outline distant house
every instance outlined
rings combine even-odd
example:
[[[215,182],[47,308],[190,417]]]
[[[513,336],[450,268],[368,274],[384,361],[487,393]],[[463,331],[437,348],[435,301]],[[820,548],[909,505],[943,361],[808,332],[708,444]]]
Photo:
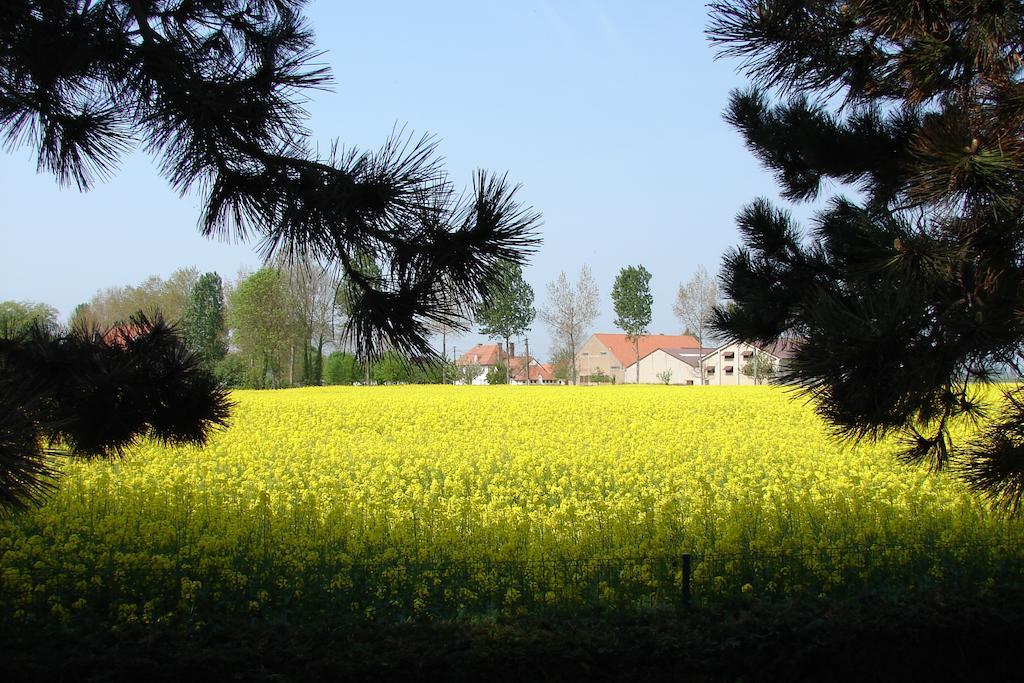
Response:
[[[470,383],[476,385],[487,384],[486,375],[500,363],[508,365],[510,384],[561,384],[554,376],[552,366],[543,364],[531,355],[528,370],[525,356],[513,356],[503,350],[499,344],[477,344],[459,357],[456,361],[456,365],[463,368],[472,367],[480,368]]]
[[[741,343],[730,343],[714,349],[670,348],[656,348],[640,359],[640,384],[664,384],[663,373],[670,372],[668,384],[680,385],[699,384],[702,370],[705,378],[704,385],[751,385],[764,380],[744,373],[744,369],[753,358],[755,351],[768,361],[775,370],[793,355],[796,343],[792,340],[781,340],[773,344],[758,346]],[[633,363],[624,368],[625,383],[635,383],[637,365]]]
[[[513,357],[510,361],[511,384],[531,384],[548,385],[561,384],[562,382],[555,378],[552,364],[540,364],[535,358],[531,357],[527,370],[526,357]]]
[[[699,362],[701,357],[714,351],[714,349],[680,348],[656,348],[639,360],[640,384],[656,384],[691,385],[700,383]],[[624,383],[637,383],[637,364],[633,362],[624,369]],[[668,381],[664,380],[667,372]]]
[[[123,323],[111,327],[102,333],[102,340],[106,345],[124,348],[129,342],[149,334],[153,328],[152,324],[143,325],[132,323]]]
[[[509,356],[498,344],[477,344],[459,357],[456,361],[456,365],[463,368],[470,367],[476,367],[480,370],[469,383],[476,385],[486,384],[486,374],[500,363],[507,363]]]
[[[625,379],[625,369],[636,362],[634,343],[623,334],[600,333],[592,335],[581,345],[576,355],[577,372],[581,383],[591,383],[594,376],[606,376],[616,383],[623,383]],[[690,335],[670,335],[654,334],[641,336],[639,340],[639,354],[642,359],[656,349],[691,349],[699,353],[699,345],[696,339]]]
[[[753,385],[759,381],[763,382],[764,378],[757,378],[744,372],[744,368],[752,361],[756,352],[767,359],[775,371],[794,354],[796,345],[795,340],[780,340],[770,345],[754,345],[736,342],[721,346],[703,358],[705,383],[712,385]]]

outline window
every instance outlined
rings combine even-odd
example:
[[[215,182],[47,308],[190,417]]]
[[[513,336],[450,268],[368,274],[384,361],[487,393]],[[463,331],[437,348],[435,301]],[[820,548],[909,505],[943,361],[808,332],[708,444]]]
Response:
[[[724,370],[725,374],[733,374],[734,370],[734,368],[732,365],[728,365],[724,367]]]
[[[753,355],[753,351],[744,351],[741,356],[745,359],[749,358]]]
[[[608,352],[606,351],[601,351],[600,354],[602,356],[606,356]]]
[[[708,366],[706,369],[706,373],[709,374],[714,374],[715,372],[715,367],[713,366]]]
[[[616,370],[620,369],[622,368],[618,365],[610,365],[611,369]]]
[[[735,353],[731,351],[728,351],[723,353],[723,358],[728,359],[732,359],[735,357]]]

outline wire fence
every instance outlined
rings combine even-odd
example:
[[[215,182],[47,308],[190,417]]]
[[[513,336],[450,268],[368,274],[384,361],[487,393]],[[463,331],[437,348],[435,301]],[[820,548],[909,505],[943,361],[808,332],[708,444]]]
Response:
[[[357,562],[324,554],[315,557],[241,556],[234,557],[111,555],[91,565],[8,567],[0,569],[0,612],[26,619],[72,618],[79,614],[112,621],[209,618],[227,614],[348,616],[362,619],[440,617],[500,611],[514,613],[587,608],[615,610],[699,606],[734,600],[773,599],[783,597],[833,597],[922,590],[939,590],[970,594],[1024,581],[1024,547],[1017,536],[980,541],[837,544],[788,548],[746,548],[731,552],[681,552],[677,555],[522,559],[385,558]]]

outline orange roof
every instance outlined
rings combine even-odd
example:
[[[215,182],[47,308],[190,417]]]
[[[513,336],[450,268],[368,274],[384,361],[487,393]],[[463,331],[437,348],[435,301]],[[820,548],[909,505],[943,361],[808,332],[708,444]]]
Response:
[[[531,383],[538,380],[551,381],[555,380],[551,365],[541,365],[533,363],[529,366],[529,379]],[[510,360],[511,378],[520,381],[525,379],[525,373],[523,367],[526,361],[525,357],[515,357]]]
[[[475,364],[482,366],[492,366],[497,365],[499,359],[503,361],[507,360],[507,353],[501,350],[499,344],[478,344],[462,354],[455,364],[461,366],[466,366]]]
[[[134,340],[147,334],[152,330],[152,325],[142,325],[131,323],[126,323],[113,326],[106,330],[102,336],[103,342],[110,346],[125,347],[128,341]]]
[[[644,335],[639,338],[639,354],[641,358],[659,348],[688,349],[686,348],[700,349],[696,338],[690,335],[668,335],[656,334],[654,335]],[[624,367],[636,361],[636,357],[632,340],[627,339],[626,334],[612,334],[602,333],[593,335],[620,361]]]

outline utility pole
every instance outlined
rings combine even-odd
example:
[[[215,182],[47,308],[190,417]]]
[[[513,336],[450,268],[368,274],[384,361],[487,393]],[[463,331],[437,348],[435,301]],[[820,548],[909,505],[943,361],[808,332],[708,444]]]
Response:
[[[442,334],[442,351],[441,358],[442,356],[441,373],[441,384],[444,385],[445,383],[445,373],[447,360],[446,355],[446,328],[443,324],[441,328]]]
[[[527,385],[531,384],[530,373],[530,357],[528,336],[524,335],[525,349],[526,375],[526,381]]]

